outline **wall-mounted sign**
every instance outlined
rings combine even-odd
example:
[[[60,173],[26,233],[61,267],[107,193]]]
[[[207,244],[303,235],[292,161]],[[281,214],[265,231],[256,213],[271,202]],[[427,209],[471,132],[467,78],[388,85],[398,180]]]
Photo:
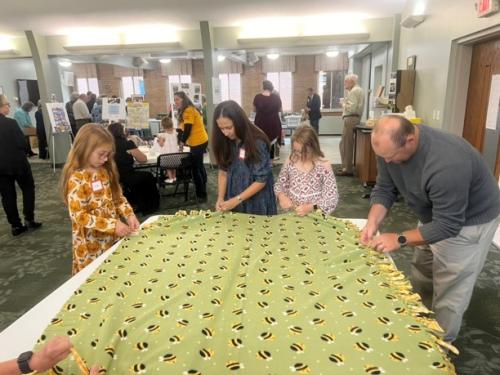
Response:
[[[476,4],[477,16],[480,17],[486,17],[498,12],[499,8],[499,0],[476,0]]]

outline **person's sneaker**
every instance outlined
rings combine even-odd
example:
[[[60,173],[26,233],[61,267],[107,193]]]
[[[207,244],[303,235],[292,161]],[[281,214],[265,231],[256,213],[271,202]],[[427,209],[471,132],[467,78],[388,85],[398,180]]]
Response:
[[[170,184],[171,184],[176,180],[172,179],[169,178],[165,180],[165,183]]]
[[[22,225],[20,226],[12,227],[12,234],[13,236],[17,236],[27,231],[28,229],[28,227],[24,225]]]
[[[41,222],[37,222],[33,220],[34,221],[28,221],[26,222],[26,226],[32,229],[36,229],[42,226],[42,224]]]

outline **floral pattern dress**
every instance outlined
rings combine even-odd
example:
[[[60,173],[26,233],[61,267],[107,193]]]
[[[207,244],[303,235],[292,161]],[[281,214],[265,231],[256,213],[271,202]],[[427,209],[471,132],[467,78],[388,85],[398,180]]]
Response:
[[[329,214],[334,211],[338,202],[338,193],[334,174],[330,165],[323,162],[317,162],[311,171],[303,171],[298,169],[294,163],[287,161],[282,168],[279,175],[278,180],[274,187],[275,194],[284,193],[295,205],[310,204],[317,205],[324,213]]]
[[[118,238],[114,233],[117,220],[122,216],[126,218],[133,214],[133,210],[124,196],[120,195],[118,202],[113,202],[109,176],[105,168],[98,171],[80,170],[73,172],[68,181],[68,207],[72,225],[72,249],[73,253],[72,274],[74,275],[111,247]]]

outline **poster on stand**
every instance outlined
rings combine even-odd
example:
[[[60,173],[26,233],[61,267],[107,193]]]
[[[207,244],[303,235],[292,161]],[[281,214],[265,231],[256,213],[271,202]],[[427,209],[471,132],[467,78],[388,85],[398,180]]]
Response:
[[[149,103],[143,102],[128,102],[127,105],[127,128],[142,129],[149,129]]]
[[[122,98],[103,98],[102,105],[102,120],[108,120],[111,122],[117,121],[121,121],[125,120],[127,116],[125,106],[125,100]]]
[[[63,103],[54,103],[46,103],[46,106],[50,121],[53,133],[60,133],[71,132],[71,128],[68,115],[66,111],[65,104]]]

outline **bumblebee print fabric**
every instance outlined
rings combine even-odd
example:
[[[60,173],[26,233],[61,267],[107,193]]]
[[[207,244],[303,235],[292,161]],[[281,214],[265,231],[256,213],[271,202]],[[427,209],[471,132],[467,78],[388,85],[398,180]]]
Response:
[[[100,364],[102,374],[370,374],[435,374],[454,373],[454,369],[441,349],[439,327],[411,289],[404,277],[385,256],[372,251],[358,243],[359,231],[350,223],[316,214],[301,218],[289,214],[270,217],[202,212],[162,218],[142,230],[140,236],[125,239],[119,247],[70,298],[39,340],[39,346],[55,335],[68,335],[87,365]],[[56,374],[79,374],[77,363],[69,357],[51,370]]]

